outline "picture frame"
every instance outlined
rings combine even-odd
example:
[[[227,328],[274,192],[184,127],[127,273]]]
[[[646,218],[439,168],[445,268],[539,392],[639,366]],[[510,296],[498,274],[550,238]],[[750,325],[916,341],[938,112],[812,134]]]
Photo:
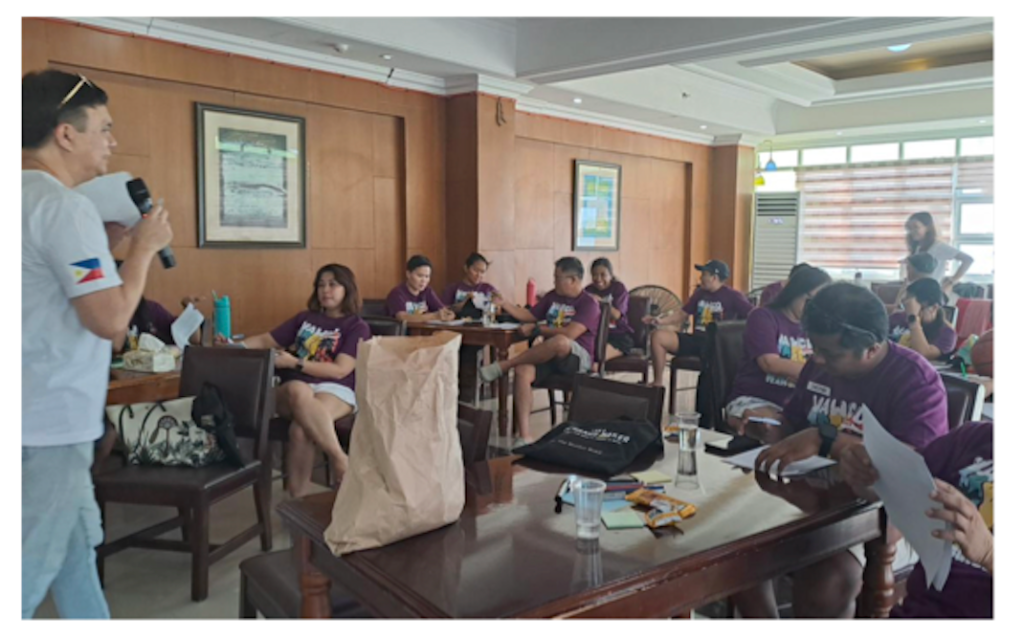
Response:
[[[573,251],[618,251],[620,244],[621,214],[621,165],[576,159],[574,163],[573,231]]]
[[[239,109],[196,102],[198,214],[198,244],[200,248],[305,248],[307,188],[305,118]]]

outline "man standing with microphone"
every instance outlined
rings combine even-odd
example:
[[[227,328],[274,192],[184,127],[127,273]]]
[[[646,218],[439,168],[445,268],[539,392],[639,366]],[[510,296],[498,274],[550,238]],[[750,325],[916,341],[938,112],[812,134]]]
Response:
[[[102,413],[105,403],[111,357],[111,339],[124,330],[140,300],[152,258],[173,239],[167,212],[158,206],[130,232],[130,248],[119,274],[109,249],[124,235],[116,231],[107,234],[95,205],[71,189],[106,172],[114,141],[106,93],[83,76],[50,70],[23,76],[22,193],[22,618],[31,618],[48,591],[52,591],[59,614],[66,618],[109,618],[109,613],[96,570],[95,549],[102,541],[102,526],[90,474],[95,441],[103,435]]]

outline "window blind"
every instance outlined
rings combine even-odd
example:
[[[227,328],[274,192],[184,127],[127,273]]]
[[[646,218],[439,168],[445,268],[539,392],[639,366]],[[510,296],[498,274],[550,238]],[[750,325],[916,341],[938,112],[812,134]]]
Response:
[[[940,241],[949,242],[952,234],[952,217],[955,189],[971,188],[990,193],[992,189],[992,160],[951,159],[940,161],[917,161],[868,166],[802,167],[797,170],[797,188],[803,195],[800,260],[822,267],[864,270],[897,268],[897,262],[907,255],[904,226],[907,217],[918,211],[928,211],[934,216]]]

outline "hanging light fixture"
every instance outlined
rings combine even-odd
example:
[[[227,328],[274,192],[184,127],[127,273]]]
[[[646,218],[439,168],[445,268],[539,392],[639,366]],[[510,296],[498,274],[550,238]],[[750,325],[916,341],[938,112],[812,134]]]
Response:
[[[761,155],[757,154],[757,166],[754,183],[755,187],[765,186],[765,179],[762,173],[762,169],[760,160],[760,156]]]
[[[765,171],[777,171],[777,166],[773,159],[773,148],[772,143],[773,142],[769,141],[769,159],[765,167]]]

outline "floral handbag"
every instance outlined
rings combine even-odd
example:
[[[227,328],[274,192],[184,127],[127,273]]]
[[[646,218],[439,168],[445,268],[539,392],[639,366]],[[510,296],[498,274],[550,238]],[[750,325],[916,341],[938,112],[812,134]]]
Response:
[[[197,467],[207,466],[225,459],[225,454],[219,445],[214,429],[207,430],[197,425],[192,416],[195,397],[187,397],[161,402],[110,406],[106,408],[107,417],[116,430],[126,451],[129,463],[140,465],[151,465]]]

